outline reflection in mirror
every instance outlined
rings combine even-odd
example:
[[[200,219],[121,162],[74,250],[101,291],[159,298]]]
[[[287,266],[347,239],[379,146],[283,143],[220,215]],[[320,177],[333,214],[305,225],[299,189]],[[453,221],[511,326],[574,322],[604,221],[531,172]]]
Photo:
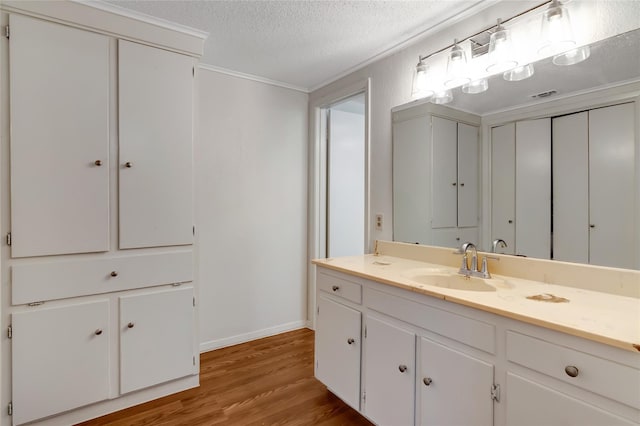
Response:
[[[394,240],[415,243],[455,247],[470,240],[486,251],[492,250],[492,240],[505,239],[507,247],[496,247],[497,251],[519,255],[626,268],[640,269],[640,194],[638,173],[640,113],[638,109],[640,90],[640,28],[590,45],[591,57],[570,67],[553,65],[551,57],[535,63],[535,74],[524,81],[507,81],[501,75],[490,77],[488,91],[476,94],[467,93],[460,87],[452,89],[453,101],[445,106],[417,101],[393,109],[393,172]],[[475,146],[462,140],[475,130],[480,134]],[[480,197],[475,207],[468,207],[474,196]],[[488,168],[483,174],[479,164]]]

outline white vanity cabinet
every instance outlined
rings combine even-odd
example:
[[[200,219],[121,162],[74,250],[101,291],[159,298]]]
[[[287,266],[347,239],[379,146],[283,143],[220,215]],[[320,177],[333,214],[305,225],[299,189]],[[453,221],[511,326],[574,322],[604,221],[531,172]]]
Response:
[[[12,314],[12,391],[13,423],[17,425],[103,400],[109,398],[110,384],[109,354],[111,327],[109,315],[109,299],[102,299],[96,301],[68,304],[51,308],[45,307],[36,307]],[[82,379],[82,385],[65,386],[66,383],[78,381]]]
[[[315,343],[315,375],[322,382],[335,394],[356,410],[360,410],[360,378],[362,345],[361,332],[361,321],[362,315],[360,310],[346,305],[352,303],[357,304],[361,303],[361,285],[348,280],[338,278],[329,274],[319,274],[317,284],[319,290],[317,299]]]
[[[109,251],[109,147],[110,45],[108,37],[58,24],[19,15],[11,14],[10,19],[11,36],[9,53],[10,79],[11,138],[10,160],[12,257],[19,257]]]
[[[366,394],[365,415],[378,425],[413,425],[414,420],[415,353],[416,337],[415,332],[370,313],[366,317],[365,358],[365,363],[363,371],[363,378],[366,388]]]
[[[450,425],[483,426],[493,424],[493,400],[487,396],[487,389],[491,389],[494,383],[494,366],[490,364],[426,338],[422,337],[420,341],[420,357],[417,389],[416,404],[420,404],[420,421],[415,423],[425,426],[429,425],[440,426]],[[452,401],[458,401],[455,408],[451,406]]]

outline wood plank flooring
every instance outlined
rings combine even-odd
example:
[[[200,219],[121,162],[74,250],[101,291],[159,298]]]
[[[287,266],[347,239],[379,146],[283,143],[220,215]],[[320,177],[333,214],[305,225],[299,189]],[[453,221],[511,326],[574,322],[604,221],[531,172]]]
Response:
[[[341,425],[368,426],[373,425],[328,391],[313,375],[313,362],[314,332],[306,328],[202,354],[201,358],[200,387],[169,396],[85,422],[80,426],[138,426],[149,425],[160,426],[187,425],[191,426],[208,425],[312,425],[335,426]]]

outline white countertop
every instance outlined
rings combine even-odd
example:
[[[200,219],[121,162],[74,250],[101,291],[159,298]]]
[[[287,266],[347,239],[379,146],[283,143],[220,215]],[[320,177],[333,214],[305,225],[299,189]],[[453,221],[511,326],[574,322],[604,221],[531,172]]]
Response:
[[[566,286],[498,275],[493,275],[487,282],[495,286],[496,291],[472,291],[444,288],[413,281],[410,276],[421,273],[425,275],[436,268],[445,273],[457,274],[457,269],[450,266],[430,263],[385,255],[364,255],[314,260],[313,264],[349,274],[489,312],[635,352],[640,355],[640,299],[636,298]],[[538,295],[552,295],[569,300],[568,302],[554,303],[547,301],[531,300],[526,297]]]

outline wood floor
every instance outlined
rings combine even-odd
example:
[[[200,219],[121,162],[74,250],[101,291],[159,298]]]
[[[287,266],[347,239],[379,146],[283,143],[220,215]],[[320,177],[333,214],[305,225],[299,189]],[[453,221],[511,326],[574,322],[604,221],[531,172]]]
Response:
[[[197,426],[202,425],[322,425],[327,426],[350,425],[372,425],[368,421],[332,394],[313,377],[313,358],[314,332],[307,329],[303,329],[201,354],[200,387],[169,396],[86,422],[81,426],[121,425],[127,426],[152,425],[156,426],[181,425]]]

